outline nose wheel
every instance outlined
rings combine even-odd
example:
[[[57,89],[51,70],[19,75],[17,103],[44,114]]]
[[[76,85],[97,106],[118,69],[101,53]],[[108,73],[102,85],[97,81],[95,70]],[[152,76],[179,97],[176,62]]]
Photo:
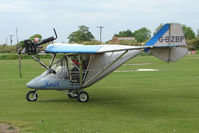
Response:
[[[37,91],[29,91],[26,96],[27,101],[37,101],[38,97]]]

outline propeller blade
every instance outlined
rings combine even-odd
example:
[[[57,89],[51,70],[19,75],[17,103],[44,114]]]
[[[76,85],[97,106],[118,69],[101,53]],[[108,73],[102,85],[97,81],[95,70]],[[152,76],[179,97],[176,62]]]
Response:
[[[19,59],[18,57],[19,67],[19,74],[20,78],[22,78],[21,65],[21,56],[20,45],[18,39],[18,29],[16,29],[16,33],[17,45],[17,52]]]

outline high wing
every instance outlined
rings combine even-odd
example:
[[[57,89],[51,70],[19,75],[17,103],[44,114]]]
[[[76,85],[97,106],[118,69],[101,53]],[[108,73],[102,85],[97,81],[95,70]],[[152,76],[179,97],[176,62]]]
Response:
[[[109,45],[110,44],[104,45],[90,45],[74,44],[69,44],[59,43],[56,43],[48,45],[45,51],[48,53],[99,53],[112,52],[117,51],[134,50],[139,50],[143,49],[142,50],[146,48],[150,48],[152,46],[133,46],[117,45],[111,45],[113,44]]]
[[[55,43],[47,46],[45,51],[48,53],[98,53],[113,52],[117,51],[134,50],[143,50],[148,48],[163,47],[181,47],[185,45],[170,45],[152,46],[133,46],[119,45],[115,44],[97,45],[92,45],[74,44],[56,43]]]

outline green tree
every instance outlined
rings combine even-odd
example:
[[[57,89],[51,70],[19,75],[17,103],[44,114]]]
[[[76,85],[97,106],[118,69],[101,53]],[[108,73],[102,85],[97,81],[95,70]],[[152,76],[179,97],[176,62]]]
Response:
[[[162,23],[154,30],[156,31],[152,34],[154,35],[163,27],[163,23]]]
[[[196,38],[196,36],[191,27],[187,27],[186,25],[183,25],[183,31],[186,39],[192,39]]]
[[[187,44],[192,46],[194,46],[188,49],[192,50],[196,50],[197,49],[198,51],[199,47],[199,38],[194,38],[196,39],[187,40]]]
[[[21,50],[25,47],[24,41],[20,41],[19,44],[21,46],[18,46],[22,49]]]
[[[191,27],[187,27],[186,25],[181,26],[183,27],[183,30],[185,37],[187,40],[196,38],[196,36]],[[160,24],[156,29],[153,35],[154,35],[162,28],[163,24]],[[175,24],[180,24],[178,23],[177,23]]]
[[[114,35],[117,37],[133,37],[133,32],[129,30],[125,30],[127,31],[121,31],[117,34]]]
[[[197,38],[199,38],[199,30],[197,30]]]
[[[35,41],[35,38],[39,38],[39,41],[43,40],[42,39],[42,35],[39,34],[35,34],[29,37],[29,40],[34,41]],[[19,43],[21,50],[25,47],[24,41],[25,40],[19,42]]]
[[[144,27],[138,30],[133,33],[135,38],[138,42],[143,42],[147,40],[151,37],[151,31]]]
[[[39,41],[43,40],[42,39],[42,35],[38,34],[35,34],[30,37],[29,38],[30,40],[35,41],[35,38],[39,38]]]
[[[72,33],[66,38],[68,38],[70,43],[74,43],[72,42],[78,43],[86,41],[90,41],[94,39],[94,36],[92,34],[89,30],[89,28],[84,25],[80,25],[82,26],[79,26],[79,30]]]

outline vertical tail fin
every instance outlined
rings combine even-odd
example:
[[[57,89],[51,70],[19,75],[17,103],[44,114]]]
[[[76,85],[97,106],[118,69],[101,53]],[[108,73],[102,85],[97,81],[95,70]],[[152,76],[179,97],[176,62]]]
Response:
[[[184,47],[187,45],[186,42],[182,27],[180,24],[165,24],[149,41],[144,45],[153,47],[150,49],[145,49],[145,52],[151,53],[153,56],[157,57],[166,62],[174,62],[179,59],[186,55],[188,50],[188,49]]]

